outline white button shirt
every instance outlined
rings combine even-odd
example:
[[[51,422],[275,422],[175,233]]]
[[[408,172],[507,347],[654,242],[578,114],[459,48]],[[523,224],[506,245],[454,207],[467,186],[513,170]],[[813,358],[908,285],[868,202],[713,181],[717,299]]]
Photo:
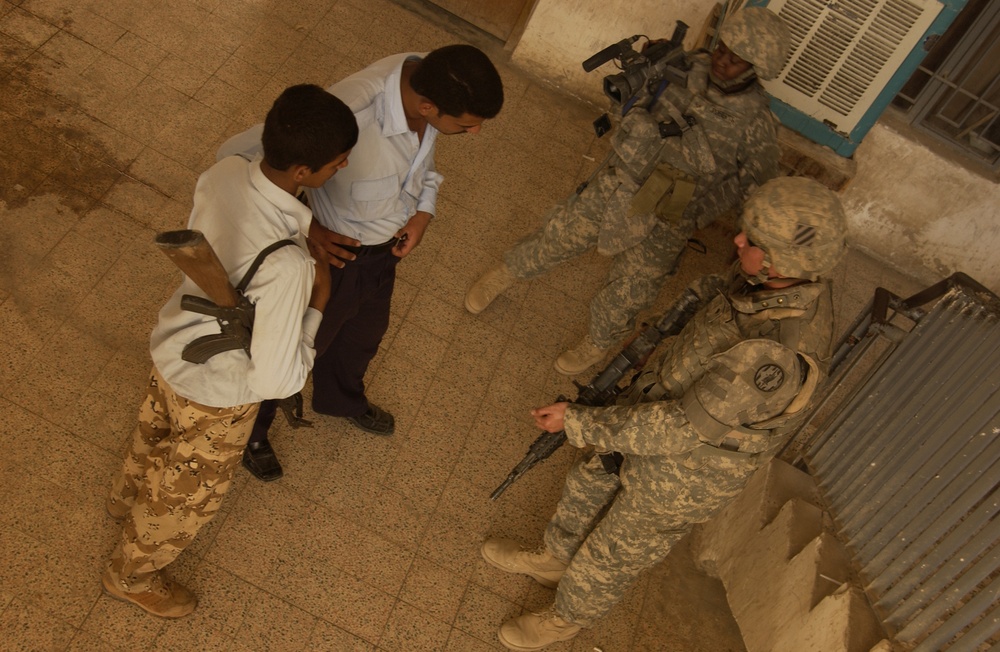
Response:
[[[306,189],[310,205],[321,225],[340,234],[357,239],[365,246],[389,241],[417,210],[435,214],[437,194],[444,177],[434,169],[433,151],[438,131],[427,124],[422,140],[408,127],[403,108],[400,84],[403,62],[422,59],[420,52],[388,56],[326,89],[346,103],[355,115],[359,128],[359,139],[349,158],[349,164],[319,189]],[[263,125],[258,125],[224,142],[218,153],[219,158],[235,154],[247,157],[260,152]]]
[[[151,336],[151,356],[156,367],[178,395],[211,407],[228,407],[290,396],[302,388],[315,359],[314,339],[323,314],[309,306],[315,272],[314,261],[307,249],[306,237],[312,217],[310,209],[270,181],[260,169],[260,160],[249,161],[233,156],[219,162],[199,177],[188,227],[202,231],[228,273],[230,281],[235,288],[260,251],[275,242],[291,238],[298,246],[286,246],[272,252],[258,269],[244,294],[256,305],[250,357],[242,349],[217,354],[201,365],[182,361],[183,347],[201,336],[221,332],[216,318],[180,309],[182,295],[206,296],[188,276],[160,311],[158,322]]]

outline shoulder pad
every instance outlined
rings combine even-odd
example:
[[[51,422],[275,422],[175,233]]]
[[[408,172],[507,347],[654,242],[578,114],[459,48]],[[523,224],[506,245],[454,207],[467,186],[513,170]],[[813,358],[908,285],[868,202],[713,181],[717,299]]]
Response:
[[[762,339],[743,340],[731,348],[709,359],[705,375],[697,381],[685,397],[685,404],[697,403],[693,408],[702,411],[713,420],[730,427],[751,426],[782,413],[799,392],[802,377],[799,359],[794,351],[774,341]]]

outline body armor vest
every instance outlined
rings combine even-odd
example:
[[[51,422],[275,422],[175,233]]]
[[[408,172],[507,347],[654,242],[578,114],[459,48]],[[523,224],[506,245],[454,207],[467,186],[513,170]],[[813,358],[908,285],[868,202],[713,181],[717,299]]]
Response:
[[[819,368],[826,359],[832,332],[832,300],[828,285],[822,281],[776,290],[764,290],[743,294],[717,295],[688,325],[674,341],[659,371],[659,382],[670,396],[681,397],[704,373],[706,364],[712,356],[727,350],[746,339],[770,339],[816,361]]]

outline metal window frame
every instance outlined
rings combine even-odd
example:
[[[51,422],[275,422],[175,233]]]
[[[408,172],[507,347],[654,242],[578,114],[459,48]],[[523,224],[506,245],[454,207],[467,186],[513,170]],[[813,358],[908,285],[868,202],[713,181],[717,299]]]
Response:
[[[936,71],[920,66],[916,69],[930,78],[915,97],[901,96],[905,101],[913,103],[905,112],[907,121],[914,127],[996,171],[1000,170],[1000,149],[995,149],[993,154],[989,156],[936,127],[932,121],[936,116],[956,127],[963,126],[933,112],[935,108],[949,91],[961,92],[975,100],[965,112],[970,113],[977,106],[985,106],[993,112],[992,118],[978,126],[965,126],[965,129],[977,129],[981,132],[1000,124],[1000,108],[984,101],[982,97],[964,90],[960,81],[952,80],[959,70],[967,70],[964,78],[970,77],[975,68],[969,64],[979,63],[973,61],[976,49],[984,42],[989,34],[1000,28],[1000,3],[988,2],[983,8],[981,14],[944,60]],[[983,95],[1000,85],[1000,77],[996,77],[989,85]],[[979,61],[987,61],[984,54]]]

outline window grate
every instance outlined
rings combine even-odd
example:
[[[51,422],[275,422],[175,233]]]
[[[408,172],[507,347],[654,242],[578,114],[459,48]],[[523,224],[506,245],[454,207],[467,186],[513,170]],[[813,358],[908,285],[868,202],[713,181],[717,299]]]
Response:
[[[934,47],[894,101],[895,106],[903,109],[909,122],[915,127],[932,135],[996,170],[1000,168],[1000,3],[981,0],[970,3],[951,27]]]

